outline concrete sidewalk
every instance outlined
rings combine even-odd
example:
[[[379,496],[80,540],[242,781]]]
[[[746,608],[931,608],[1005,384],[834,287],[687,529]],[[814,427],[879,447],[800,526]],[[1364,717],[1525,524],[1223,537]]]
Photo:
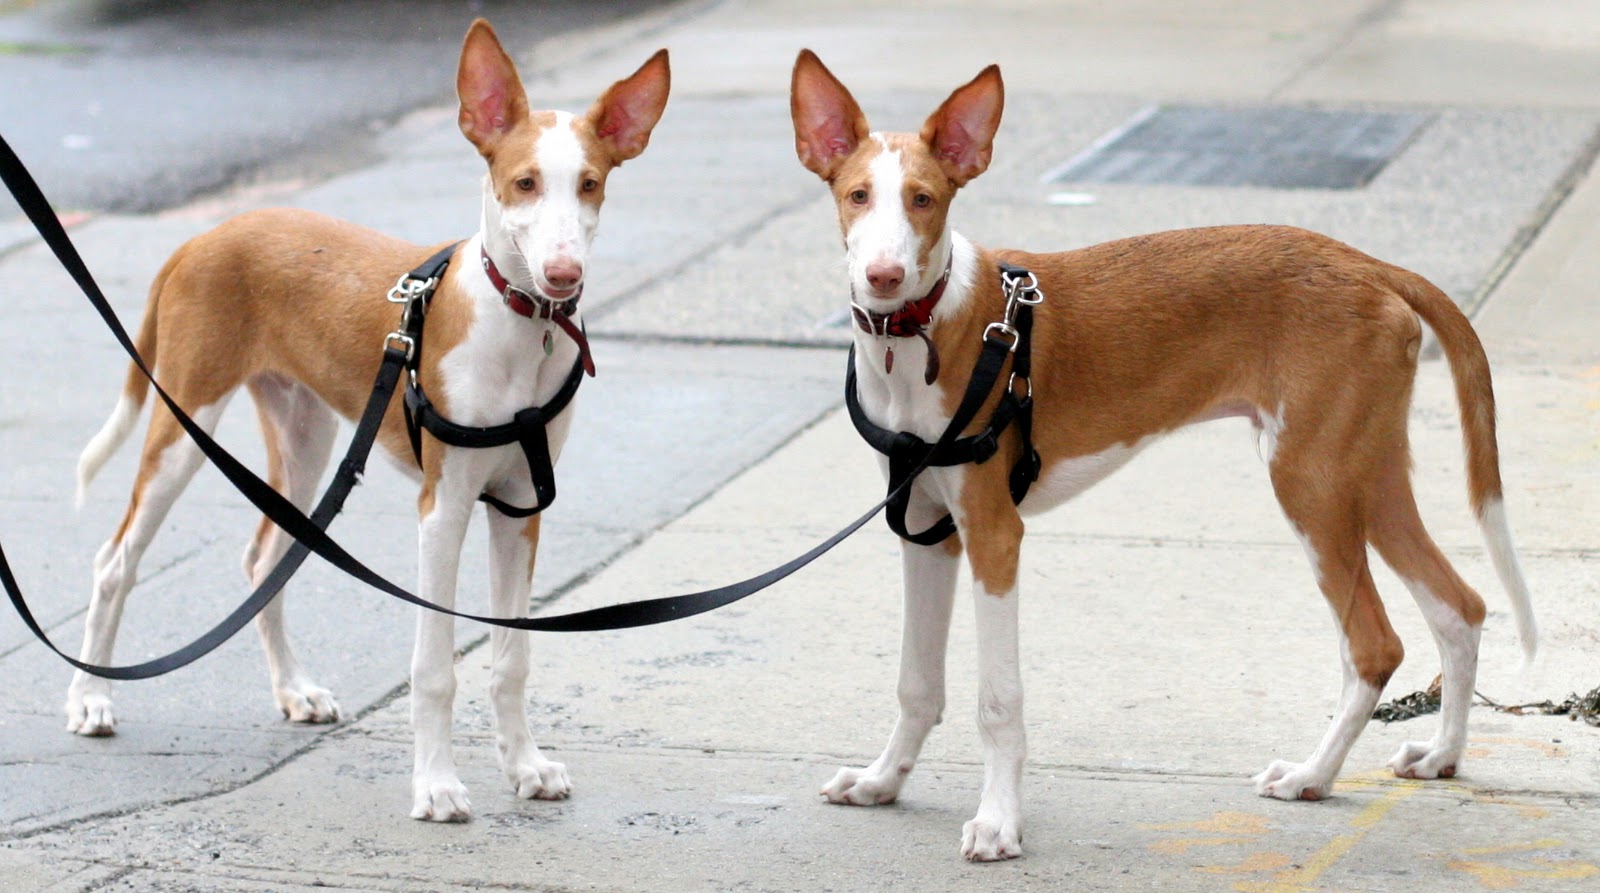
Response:
[[[260,728],[288,745],[240,777],[224,778],[233,736],[178,761],[203,782],[155,802],[122,798],[116,759],[95,759],[93,770],[41,775],[28,753],[8,752],[0,798],[39,799],[32,777],[86,804],[48,820],[22,817],[0,840],[6,890],[764,890],[1585,891],[1600,883],[1600,729],[1564,719],[1473,710],[1471,753],[1457,780],[1397,781],[1380,770],[1399,743],[1432,735],[1433,718],[1367,729],[1330,801],[1295,805],[1257,799],[1247,779],[1274,758],[1302,759],[1323,731],[1339,688],[1336,641],[1298,544],[1281,519],[1247,425],[1223,421],[1177,434],[1071,505],[1031,523],[1022,586],[1029,745],[1024,858],[996,866],[963,864],[957,846],[982,780],[970,611],[958,610],[949,656],[949,711],[898,805],[869,809],[826,806],[815,793],[839,766],[870,762],[893,726],[899,625],[898,543],[879,522],[771,591],[710,615],[643,631],[536,638],[532,712],[536,739],[572,772],[576,794],[562,803],[516,801],[496,769],[482,650],[460,659],[457,755],[476,813],[471,824],[440,827],[409,821],[409,700],[379,693],[403,680],[407,616],[390,610],[387,651],[338,657],[337,628],[316,632],[326,662],[369,681],[355,716],[331,730]],[[634,385],[682,368],[697,381],[756,384],[787,420],[725,464],[733,479],[706,498],[664,503],[653,534],[572,559],[546,613],[713,586],[753,574],[801,552],[873,504],[883,488],[872,456],[837,410],[817,418],[817,380],[837,395],[846,338],[836,230],[823,189],[793,161],[784,90],[796,48],[814,47],[883,129],[914,129],[945,94],[992,60],[1004,66],[1009,104],[994,167],[956,203],[956,225],[982,243],[1062,248],[1170,226],[1243,221],[1306,224],[1427,274],[1473,310],[1495,367],[1507,503],[1545,637],[1541,661],[1520,675],[1512,622],[1466,509],[1456,409],[1444,364],[1423,364],[1412,421],[1417,491],[1429,529],[1490,605],[1478,691],[1502,704],[1564,697],[1600,686],[1600,311],[1600,179],[1591,170],[1600,117],[1600,4],[1504,2],[926,3],[871,1],[794,3],[687,3],[529,53],[533,95],[576,106],[663,44],[674,51],[674,98],[648,153],[608,201],[591,327],[601,356],[624,355]],[[1152,104],[1165,102],[1423,109],[1432,123],[1368,188],[1351,191],[1041,184],[1042,175]],[[449,109],[431,109],[402,125],[412,150],[354,175],[162,216],[95,222],[103,251],[149,252],[239,206],[269,200],[334,210],[379,182],[436,177],[457,204],[469,166]],[[200,714],[224,700],[267,711],[247,642],[220,673],[192,672],[182,711],[127,716],[125,735],[205,740]],[[110,743],[69,739],[52,711],[67,677],[36,645],[4,652],[25,709],[4,718],[6,735],[52,735],[54,763]],[[1376,576],[1410,655],[1387,694],[1422,689],[1438,670],[1425,627],[1386,568]],[[51,581],[82,575],[95,535],[75,533],[70,550],[38,536]],[[570,518],[572,549],[603,529],[609,503]],[[403,230],[425,224],[366,198],[367,221]],[[46,277],[31,248],[0,260],[0,272]],[[568,500],[606,467],[562,464]],[[17,477],[0,496],[8,505],[49,501]],[[222,504],[177,533],[230,517],[243,532],[249,514]],[[385,504],[372,520],[405,528],[402,506]],[[369,597],[331,580],[316,586],[361,605]],[[98,424],[98,391],[69,412]],[[606,416],[606,435],[629,437],[628,419]],[[24,459],[54,475],[71,457]],[[129,308],[137,306],[137,270],[126,273]],[[701,463],[686,450],[672,456],[687,473]],[[310,627],[309,599],[291,614]]]

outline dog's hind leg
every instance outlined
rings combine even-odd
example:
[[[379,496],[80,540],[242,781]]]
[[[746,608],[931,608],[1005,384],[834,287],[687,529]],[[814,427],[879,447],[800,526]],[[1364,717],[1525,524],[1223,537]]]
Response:
[[[1273,461],[1272,478],[1280,503],[1306,549],[1321,588],[1341,633],[1343,687],[1338,711],[1314,753],[1303,763],[1275,761],[1253,779],[1259,795],[1286,800],[1319,800],[1327,797],[1349,750],[1367,724],[1383,688],[1403,657],[1403,646],[1390,625],[1368,567],[1360,506],[1363,496],[1348,477],[1329,478],[1343,469],[1292,456],[1282,449]]]
[[[330,455],[337,428],[336,415],[309,388],[274,374],[262,374],[247,382],[256,406],[268,453],[268,482],[301,511],[308,512]],[[323,723],[337,721],[340,709],[329,691],[313,682],[301,668],[288,641],[284,623],[283,592],[274,597],[255,619],[268,662],[270,679],[276,704],[285,717],[294,722]],[[288,550],[293,539],[264,517],[244,555],[244,569],[252,587],[259,586]]]
[[[202,463],[203,456],[163,403],[154,407],[130,504],[117,531],[99,550],[94,561],[95,576],[79,660],[102,665],[110,663],[126,599],[137,578],[137,569],[141,558],[171,508]],[[111,704],[109,680],[77,670],[69,686],[66,708],[68,730],[83,736],[113,735],[115,722]],[[190,412],[191,417],[207,432],[213,430],[227,403],[228,393]],[[181,405],[185,403],[183,395],[176,395]]]
[[[1431,741],[1406,743],[1388,764],[1397,776],[1412,778],[1454,777],[1466,742],[1467,720],[1474,689],[1479,643],[1485,608],[1482,598],[1457,574],[1424,528],[1416,507],[1408,477],[1409,462],[1403,451],[1380,472],[1378,492],[1367,527],[1372,545],[1407,585],[1431,630],[1441,656],[1441,714],[1439,727]]]
[[[491,630],[492,675],[490,693],[496,720],[496,739],[501,766],[517,795],[525,799],[564,799],[572,790],[565,765],[545,759],[534,741],[528,725],[525,695],[529,666],[529,632],[493,626]],[[540,528],[540,515],[525,519],[512,519],[491,508],[487,508],[491,551],[490,574],[492,615],[497,617],[518,618],[526,616]],[[527,500],[534,499],[530,490]]]

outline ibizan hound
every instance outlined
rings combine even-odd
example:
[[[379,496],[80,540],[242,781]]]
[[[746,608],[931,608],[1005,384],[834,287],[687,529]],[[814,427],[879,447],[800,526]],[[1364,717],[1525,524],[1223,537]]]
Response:
[[[1452,776],[1462,757],[1485,604],[1443,557],[1420,521],[1409,482],[1408,411],[1424,321],[1435,331],[1453,373],[1463,426],[1470,500],[1514,609],[1522,644],[1531,658],[1537,635],[1503,511],[1490,374],[1481,344],[1461,310],[1427,280],[1323,236],[1283,226],[1233,226],[1158,233],[1060,253],[982,250],[946,226],[956,191],[987,168],[1003,105],[1003,80],[994,65],[954,92],[915,133],[874,133],[850,92],[807,50],[792,71],[792,114],[799,160],[831,186],[843,232],[853,299],[872,324],[854,336],[859,402],[875,425],[934,441],[952,416],[989,327],[1006,311],[997,266],[1004,261],[1032,271],[1044,300],[1033,312],[1031,383],[1033,406],[1033,441],[1044,470],[1019,507],[1014,505],[1007,477],[1023,450],[1014,424],[989,462],[928,469],[916,480],[907,527],[918,531],[948,511],[959,534],[935,546],[903,545],[905,619],[899,685],[900,714],[886,749],[868,768],[841,770],[821,791],[830,802],[865,805],[893,802],[944,707],[944,655],[959,557],[964,546],[975,584],[985,777],[977,815],[964,826],[961,853],[975,861],[1019,856],[1023,825],[1020,786],[1025,751],[1018,653],[1018,564],[1024,516],[1056,506],[1109,474],[1158,436],[1188,424],[1228,416],[1246,416],[1263,433],[1274,490],[1333,611],[1343,644],[1344,684],[1338,713],[1315,751],[1302,763],[1275,761],[1253,779],[1259,795],[1287,800],[1324,798],[1403,654],[1367,568],[1369,542],[1406,583],[1438,642],[1443,664],[1442,722],[1432,741],[1405,744],[1388,765],[1402,778]],[[917,334],[904,318],[917,303],[928,340],[885,333]],[[930,383],[927,344],[936,350],[946,374]],[[929,318],[926,304],[949,272]]]
[[[460,130],[486,160],[480,233],[461,244],[430,302],[420,381],[442,415],[464,426],[498,426],[526,407],[543,404],[563,385],[580,352],[575,321],[553,319],[575,312],[610,170],[642,152],[669,96],[669,65],[664,49],[606,92],[583,114],[531,110],[514,65],[487,23],[478,19],[465,36],[457,77]],[[178,248],[154,280],[136,344],[170,393],[208,430],[215,425],[230,397],[243,384],[254,399],[266,442],[270,483],[304,511],[310,505],[337,431],[336,413],[353,420],[365,405],[387,334],[396,328],[400,309],[384,299],[390,286],[434,251],[307,211],[277,209],[241,214]],[[535,504],[528,464],[518,446],[463,450],[424,436],[418,468],[397,399],[386,416],[378,439],[398,465],[419,482],[419,594],[440,605],[454,606],[461,546],[474,501],[485,492],[517,507]],[[129,508],[115,535],[99,551],[81,658],[102,665],[110,660],[118,624],[142,554],[202,458],[160,403],[153,412]],[[419,617],[412,668],[413,723],[416,739],[412,817],[440,822],[467,820],[471,810],[452,755],[453,618],[425,611]],[[528,729],[523,690],[530,667],[526,632],[492,632],[492,696],[501,766],[520,798],[560,799],[571,791],[565,767],[542,756]],[[516,520],[490,509],[490,611],[505,618],[525,615],[540,526],[539,515]],[[257,618],[277,705],[292,722],[329,723],[340,715],[332,695],[303,672],[286,639],[280,596]],[[136,424],[148,384],[130,368],[117,408],[79,460],[79,494]],[[115,726],[106,680],[79,672],[69,686],[68,730],[87,736],[111,735]],[[279,528],[263,520],[245,554],[244,569],[254,585],[266,575],[291,544]],[[551,453],[558,454],[572,419],[565,410],[547,426]]]

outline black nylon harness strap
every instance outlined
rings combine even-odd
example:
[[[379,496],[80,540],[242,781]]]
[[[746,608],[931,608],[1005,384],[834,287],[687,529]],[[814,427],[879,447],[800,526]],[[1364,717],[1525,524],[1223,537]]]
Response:
[[[1014,505],[1021,503],[1040,472],[1042,463],[1031,439],[1033,402],[1031,390],[1019,397],[1009,382],[985,428],[975,434],[933,446],[910,432],[895,432],[872,423],[859,402],[853,345],[846,384],[846,404],[849,416],[859,435],[874,449],[889,458],[889,473],[886,521],[898,536],[917,545],[936,545],[957,532],[953,517],[947,513],[923,532],[910,532],[906,524],[911,489],[908,482],[925,468],[985,463],[998,452],[1000,436],[1015,421],[1023,448],[1007,479]],[[1016,328],[1010,382],[1028,381],[1031,370],[1032,305],[1020,302],[1011,324]],[[1002,275],[1017,280],[1030,278],[1027,269],[1001,264]]]
[[[411,374],[404,400],[405,419],[412,450],[420,468],[422,461],[421,431],[425,430],[445,444],[466,448],[491,448],[517,443],[523,450],[537,502],[528,508],[513,506],[486,492],[477,498],[510,518],[528,518],[546,509],[556,498],[556,486],[546,427],[571,402],[586,372],[593,375],[591,362],[587,360],[587,343],[578,329],[579,356],[557,393],[546,404],[521,410],[508,423],[488,427],[462,426],[443,417],[428,399],[418,377],[424,343],[425,322],[432,286],[410,291],[400,330],[412,348],[407,365]],[[445,250],[407,277],[420,279],[419,274],[431,274],[424,281],[437,282],[448,265],[450,252]]]
[[[586,372],[581,357],[575,363],[555,396],[546,404],[518,411],[510,422],[495,426],[479,427],[459,425],[446,419],[436,411],[420,385],[414,381],[405,391],[405,410],[408,429],[419,466],[421,462],[420,431],[426,430],[437,439],[449,445],[467,448],[489,448],[517,443],[523,450],[536,496],[536,505],[525,508],[511,505],[485,492],[477,498],[508,517],[525,518],[541,512],[553,502],[556,496],[556,486],[546,427],[569,404]]]

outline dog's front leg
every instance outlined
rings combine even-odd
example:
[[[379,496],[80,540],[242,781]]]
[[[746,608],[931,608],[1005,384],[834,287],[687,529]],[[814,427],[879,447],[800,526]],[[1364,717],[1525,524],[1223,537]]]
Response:
[[[529,668],[529,633],[497,627],[491,630],[492,672],[490,694],[496,719],[497,745],[501,766],[517,795],[525,799],[564,799],[572,790],[565,765],[545,759],[534,741],[529,728],[526,711],[525,689]],[[510,518],[489,507],[491,558],[491,596],[494,616],[512,618],[526,616],[540,528],[540,515],[523,520]]]
[[[412,665],[412,721],[415,739],[412,818],[441,822],[467,821],[471,812],[465,789],[458,777],[451,746],[452,708],[456,685],[454,662],[454,617],[420,609]],[[454,608],[460,553],[473,501],[448,493],[434,481],[426,482],[420,499],[419,548],[419,595],[445,608]]]
[[[960,551],[957,538],[937,546],[920,546],[902,541],[903,585],[903,630],[898,689],[899,715],[889,742],[880,756],[865,769],[843,768],[821,790],[829,802],[856,805],[886,804],[895,801],[932,727],[940,722],[945,704],[945,658]]]
[[[1004,506],[996,505],[992,511],[969,512],[960,532],[968,539],[967,552],[973,575],[979,666],[979,725],[984,747],[985,778],[978,813],[963,828],[962,855],[972,861],[994,861],[1021,856],[1022,815],[1020,786],[1026,748],[1023,721],[1018,636],[1018,565],[1023,524],[1007,498]]]

